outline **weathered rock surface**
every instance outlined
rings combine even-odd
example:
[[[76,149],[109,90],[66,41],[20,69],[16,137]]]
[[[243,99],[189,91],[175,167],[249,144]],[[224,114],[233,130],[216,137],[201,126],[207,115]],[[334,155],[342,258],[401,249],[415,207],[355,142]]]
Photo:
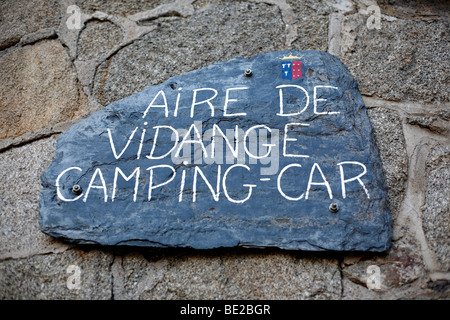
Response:
[[[448,144],[450,114],[448,104],[448,22],[450,2],[438,0],[249,0],[1,0],[0,5],[0,21],[1,101],[12,101],[11,105],[0,105],[2,114],[0,130],[10,132],[0,142],[0,299],[168,299],[172,298],[239,299],[257,298],[278,299],[448,299],[450,291],[448,256]],[[240,248],[206,250],[138,248],[104,248],[87,253],[85,246],[67,245],[41,232],[38,225],[38,195],[41,189],[39,177],[54,158],[55,138],[72,124],[71,116],[43,98],[63,91],[76,108],[86,109],[85,104],[69,92],[70,83],[78,83],[88,95],[89,113],[120,99],[141,91],[147,86],[160,84],[172,77],[238,56],[249,58],[261,53],[279,50],[327,50],[342,59],[359,84],[375,134],[385,174],[394,227],[393,247],[386,253],[310,253]],[[43,60],[39,73],[52,72],[63,61],[61,79],[65,79],[70,69],[70,82],[54,80],[50,87],[42,74],[24,85],[25,73],[16,71],[28,65],[36,69],[36,61],[21,58],[26,51],[36,56],[36,47],[45,43],[43,50],[55,63]],[[69,5],[78,5],[82,13],[85,30],[68,30],[66,23],[71,14],[66,11]],[[366,25],[369,5],[379,5],[381,15],[381,29],[369,30]],[[381,273],[381,289],[367,288],[368,266],[379,266]],[[81,267],[81,289],[68,289],[67,284],[73,274],[66,272],[70,264]],[[29,121],[24,125],[16,115],[27,116],[28,107],[33,111],[39,105],[37,122]],[[53,109],[52,123],[40,123],[47,107]],[[60,59],[64,54],[68,55],[72,65]],[[55,55],[48,42],[60,48]],[[22,110],[22,103],[32,103]],[[114,44],[113,54],[107,55]],[[61,95],[58,101],[67,102]]]
[[[0,182],[0,224],[1,228],[0,235],[0,260],[25,257],[31,255],[65,250],[67,246],[44,234],[40,231],[38,223],[38,205],[37,200],[41,191],[40,176],[53,160],[56,141],[56,136],[45,139],[0,153]]]
[[[36,255],[31,257],[0,262],[0,300],[14,300],[20,298],[26,300],[40,300],[44,299],[51,300],[103,300],[110,299],[112,290],[110,271],[110,266],[113,261],[113,256],[106,252],[94,250],[90,251],[74,250],[68,250],[62,253],[47,255]]]
[[[0,79],[2,83],[2,89],[0,93],[0,123],[0,139],[11,138],[68,120],[77,117],[87,111],[87,98],[78,84],[75,71],[63,47],[57,40],[45,40],[32,45],[25,46],[0,57]]]
[[[442,146],[440,146],[433,149],[428,158],[426,170],[428,179],[426,198],[423,213],[422,211],[423,227],[428,243],[434,251],[440,262],[444,270],[450,270],[450,218],[450,204],[448,196],[450,192],[450,148]]]
[[[57,27],[59,25],[61,12],[59,0],[40,1],[16,0],[18,1],[1,1],[0,6],[0,50],[18,43],[22,37],[30,33],[42,32],[42,30],[46,30]]]
[[[367,110],[374,130],[386,179],[386,183],[388,190],[388,194],[392,218],[395,219],[400,209],[405,189],[407,174],[407,157],[405,147],[405,143],[402,130],[402,125],[400,116],[394,111],[387,109],[376,108]]]
[[[159,5],[169,3],[173,1],[169,0],[76,0],[75,4],[79,6],[82,11],[88,13],[93,13],[97,11],[123,16],[135,14],[142,11],[149,10],[153,9]]]
[[[335,299],[339,297],[341,291],[340,276],[337,261],[331,259],[309,258],[300,258],[288,253],[267,253],[243,252],[218,255],[207,255],[203,254],[164,258],[154,262],[146,260],[142,255],[130,254],[123,258],[121,275],[125,281],[114,291],[118,293],[124,291],[128,293],[118,294],[117,298],[138,299],[284,299]],[[322,289],[327,286],[326,292]]]
[[[260,53],[280,50],[285,40],[285,36],[281,31],[284,27],[278,7],[273,6],[242,2],[219,3],[214,6],[206,6],[191,16],[181,19],[175,16],[158,19],[157,29],[147,34],[143,38],[124,48],[100,66],[96,75],[94,85],[94,93],[98,101],[105,105],[140,91],[150,85],[155,85],[167,80],[171,77],[177,75],[208,66],[213,62],[225,61],[235,57],[250,58]]]
[[[116,45],[121,43],[122,37],[122,33],[119,27],[108,21],[103,21],[94,20],[87,23],[86,26],[81,33],[78,44],[78,55],[77,59],[83,61],[96,58],[100,56],[108,54]]]
[[[344,23],[345,33],[342,51],[342,59],[358,82],[362,94],[394,101],[400,101],[405,100],[429,103],[449,103],[449,66],[442,62],[450,59],[449,42],[449,21],[445,19],[429,19],[425,20],[403,19],[381,20],[381,30],[369,29],[365,26],[368,16],[358,15],[345,16]]]

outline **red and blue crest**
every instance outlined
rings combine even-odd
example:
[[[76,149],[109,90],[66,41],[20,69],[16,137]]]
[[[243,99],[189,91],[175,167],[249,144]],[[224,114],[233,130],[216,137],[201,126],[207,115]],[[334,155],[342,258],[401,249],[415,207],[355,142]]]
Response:
[[[281,64],[281,74],[283,79],[293,80],[295,79],[302,78],[302,65],[301,61],[282,61]]]

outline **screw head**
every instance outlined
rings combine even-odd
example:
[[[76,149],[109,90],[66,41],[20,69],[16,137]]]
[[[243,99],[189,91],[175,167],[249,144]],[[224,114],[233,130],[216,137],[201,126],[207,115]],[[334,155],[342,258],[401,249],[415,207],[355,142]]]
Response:
[[[80,186],[78,185],[74,185],[72,188],[72,192],[77,195],[81,194],[82,190]]]
[[[331,203],[329,207],[330,212],[334,213],[338,212],[339,209],[337,204],[335,203]]]
[[[247,77],[251,77],[252,75],[252,70],[251,69],[247,69],[244,71],[244,75]]]

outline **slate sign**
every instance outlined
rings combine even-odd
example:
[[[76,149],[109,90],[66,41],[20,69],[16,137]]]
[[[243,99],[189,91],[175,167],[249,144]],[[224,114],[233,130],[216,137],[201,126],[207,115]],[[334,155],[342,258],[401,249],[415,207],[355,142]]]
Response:
[[[57,140],[55,160],[42,176],[39,221],[42,232],[77,243],[163,247],[189,247],[201,249],[239,246],[310,250],[367,251],[386,251],[391,244],[391,221],[381,164],[372,129],[356,82],[338,58],[320,51],[293,51],[262,54],[251,59],[236,58],[179,76],[113,103],[72,127]]]

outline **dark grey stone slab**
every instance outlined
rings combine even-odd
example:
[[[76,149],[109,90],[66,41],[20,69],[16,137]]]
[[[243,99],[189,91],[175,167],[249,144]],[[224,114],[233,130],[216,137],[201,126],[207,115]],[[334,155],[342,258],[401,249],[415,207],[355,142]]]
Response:
[[[272,247],[307,250],[383,251],[389,248],[391,240],[391,221],[381,164],[370,123],[357,84],[344,65],[334,56],[319,51],[270,52],[250,59],[237,58],[179,76],[114,103],[70,128],[57,142],[55,159],[42,176],[39,221],[42,232],[74,242],[108,245],[130,245],[164,247],[190,247],[202,249],[238,246]],[[283,64],[301,61],[301,69],[282,75]],[[72,191],[74,184],[82,187],[79,195]],[[246,69],[252,69],[251,77],[244,74]],[[212,140],[215,152],[212,158]]]

